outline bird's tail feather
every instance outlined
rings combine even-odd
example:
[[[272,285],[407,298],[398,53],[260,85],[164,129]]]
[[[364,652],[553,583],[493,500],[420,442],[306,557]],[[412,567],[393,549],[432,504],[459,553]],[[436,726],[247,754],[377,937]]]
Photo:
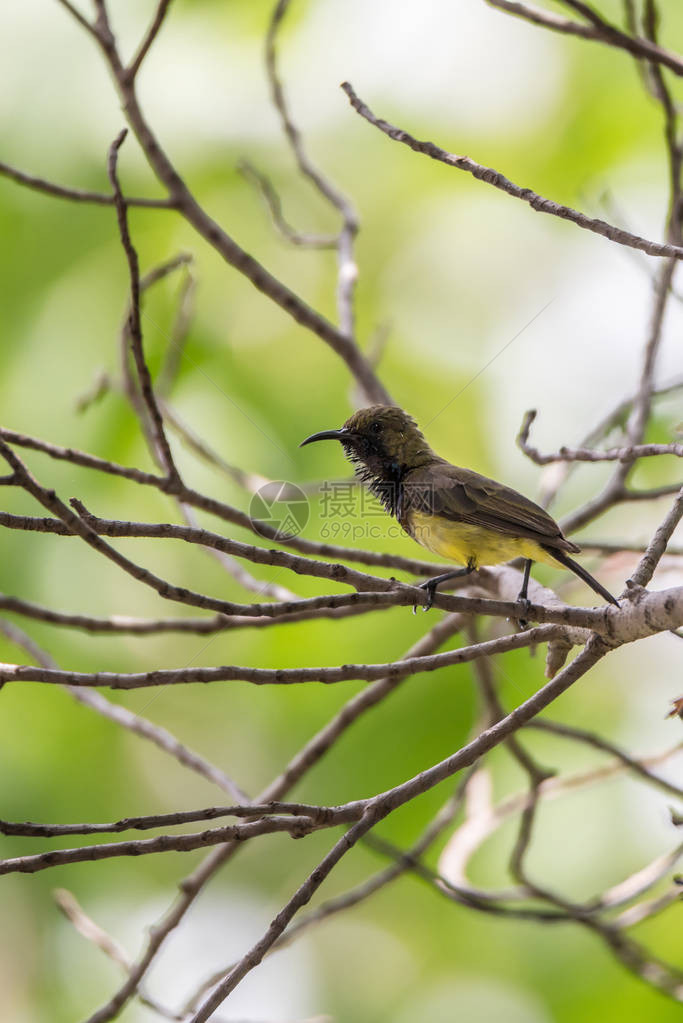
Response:
[[[562,551],[554,548],[545,548],[552,557],[579,577],[591,588],[606,600],[614,605],[618,607],[619,603],[613,595],[581,565],[575,561]]]

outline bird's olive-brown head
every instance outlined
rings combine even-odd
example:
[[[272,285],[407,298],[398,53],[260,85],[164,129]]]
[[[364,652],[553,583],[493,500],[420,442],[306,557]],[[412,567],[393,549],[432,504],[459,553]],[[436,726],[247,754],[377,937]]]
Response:
[[[387,482],[400,480],[408,470],[415,468],[434,459],[434,455],[414,420],[399,407],[376,405],[358,411],[348,419],[341,429],[322,431],[307,438],[300,446],[324,439],[335,439],[340,441],[348,458],[358,467],[360,475]]]

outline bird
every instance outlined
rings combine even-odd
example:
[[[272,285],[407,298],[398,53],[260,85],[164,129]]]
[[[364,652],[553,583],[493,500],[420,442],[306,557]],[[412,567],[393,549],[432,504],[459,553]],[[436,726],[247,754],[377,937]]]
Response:
[[[433,452],[415,420],[399,406],[375,405],[357,410],[341,428],[317,432],[306,438],[299,447],[327,439],[339,441],[355,472],[409,536],[436,555],[462,566],[434,577],[420,585],[427,593],[424,610],[431,608],[437,587],[448,580],[471,574],[480,567],[494,565],[521,557],[524,561],[524,574],[518,601],[529,607],[527,593],[532,562],[560,565],[570,570],[605,600],[618,607],[618,600],[580,564],[568,555],[581,552],[579,546],[564,536],[559,526],[543,508],[514,489],[467,468],[454,465]]]

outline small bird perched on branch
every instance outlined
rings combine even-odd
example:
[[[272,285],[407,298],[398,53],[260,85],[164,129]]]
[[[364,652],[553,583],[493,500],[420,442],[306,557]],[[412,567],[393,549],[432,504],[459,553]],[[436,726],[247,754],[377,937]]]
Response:
[[[525,559],[523,582],[518,600],[528,603],[527,592],[532,561],[561,565],[573,572],[605,600],[619,607],[613,595],[568,554],[580,552],[580,548],[564,536],[559,526],[545,510],[513,489],[470,470],[453,465],[433,452],[413,419],[400,408],[377,405],[357,411],[340,429],[320,431],[307,438],[300,446],[329,438],[340,441],[358,476],[411,537],[435,554],[465,567],[436,576],[421,585],[427,592],[426,610],[431,606],[437,586],[448,580],[469,574],[481,566],[493,565],[520,557]]]

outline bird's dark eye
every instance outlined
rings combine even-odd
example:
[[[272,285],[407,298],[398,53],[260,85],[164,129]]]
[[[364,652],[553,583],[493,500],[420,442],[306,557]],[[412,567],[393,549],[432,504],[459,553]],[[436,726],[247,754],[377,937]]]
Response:
[[[376,421],[371,424],[370,428],[372,433],[377,434],[381,433],[381,424]]]

